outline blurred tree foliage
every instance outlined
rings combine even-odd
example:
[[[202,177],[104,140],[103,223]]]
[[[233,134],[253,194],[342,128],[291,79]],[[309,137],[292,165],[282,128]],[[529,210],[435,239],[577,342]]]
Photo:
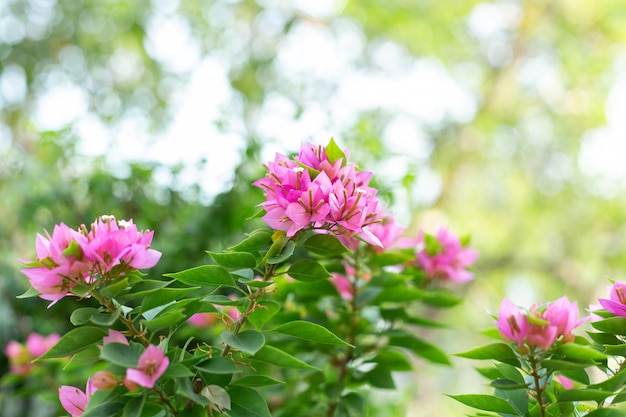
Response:
[[[5,0],[0,6],[0,251],[1,345],[11,338],[23,339],[33,328],[43,333],[64,329],[51,315],[36,316],[32,307],[46,305],[40,300],[14,300],[26,288],[17,259],[34,255],[34,234],[61,221],[70,224],[90,223],[98,214],[111,213],[156,231],[154,246],[165,254],[154,275],[201,263],[206,248],[227,245],[261,197],[249,183],[259,176],[263,155],[296,150],[302,140],[325,142],[331,134],[352,153],[352,159],[371,170],[392,210],[411,228],[435,228],[440,222],[473,235],[473,243],[481,252],[477,282],[469,288],[464,315],[477,322],[488,323],[483,307],[496,309],[502,295],[524,297],[522,302],[553,299],[565,292],[583,306],[603,294],[607,278],[622,278],[626,265],[624,170],[613,167],[621,148],[612,139],[626,108],[626,93],[616,100],[626,69],[626,3],[619,0],[498,0],[494,1],[374,0],[275,1],[271,0],[132,0]],[[136,160],[115,165],[115,148],[100,157],[84,156],[79,145],[85,134],[79,123],[88,116],[117,136],[129,118],[142,120],[147,135],[160,133],[171,124],[196,67],[209,59],[225,71],[228,94],[209,121],[218,132],[234,134],[244,144],[235,179],[218,195],[207,195],[201,186],[176,187],[182,167],[166,166],[172,179],[167,185],[158,180],[159,161]],[[43,122],[55,91],[69,101],[52,121]],[[205,140],[218,150],[224,143],[207,133]]]

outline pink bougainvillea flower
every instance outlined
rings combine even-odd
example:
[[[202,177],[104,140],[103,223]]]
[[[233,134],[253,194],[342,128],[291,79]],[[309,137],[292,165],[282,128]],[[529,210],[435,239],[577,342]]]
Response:
[[[292,160],[281,154],[276,154],[274,161],[265,164],[268,171],[265,177],[254,182],[254,185],[264,190],[266,199],[261,205],[266,213],[263,219],[273,229],[286,231],[286,236],[291,237],[301,230],[313,229],[319,232],[332,233],[343,239],[349,239],[355,236],[373,245],[382,246],[381,241],[367,228],[381,220],[377,194],[377,190],[369,186],[371,172],[357,170],[355,164],[349,164],[347,152],[340,151],[331,140],[334,156],[332,162],[327,152],[327,147],[303,144],[298,155]]]
[[[600,299],[598,300],[601,306],[609,312],[617,316],[626,317],[626,283],[618,281],[616,281],[613,285],[610,291],[609,299]]]
[[[217,314],[210,312],[204,312],[200,313],[195,313],[186,321],[191,325],[198,328],[203,328],[207,327],[216,323],[217,319]]]
[[[114,343],[119,343],[127,345],[129,345],[129,343],[126,337],[119,331],[111,329],[109,329],[108,334],[107,336],[103,337],[103,344]]]
[[[353,299],[353,287],[350,282],[349,278],[344,275],[334,273],[332,278],[328,279],[335,287],[342,298],[349,301]]]
[[[574,335],[572,334],[572,330],[591,318],[589,316],[579,320],[578,317],[578,307],[577,302],[570,302],[566,295],[553,302],[547,304],[545,310],[542,315],[542,318],[557,328],[557,337],[563,337],[563,341],[574,341]]]
[[[555,377],[560,384],[566,389],[569,390],[573,388],[574,388],[574,381],[562,375],[557,374]]]
[[[26,346],[28,351],[30,355],[33,359],[39,357],[45,353],[60,340],[60,335],[55,333],[45,336],[35,333],[31,333],[27,338],[26,342]]]
[[[498,316],[498,324],[497,326],[501,336],[508,341],[513,341],[520,345],[522,345],[528,329],[528,320],[524,311],[523,311],[511,301],[505,298],[501,304]]]
[[[11,373],[16,375],[25,376],[29,374],[33,366],[31,362],[32,358],[27,349],[26,346],[12,339],[6,346],[4,351],[9,361],[9,368]]]
[[[441,228],[434,237],[435,241],[428,241],[428,237],[422,232],[418,235],[417,244],[418,251],[416,255],[418,264],[425,272],[430,277],[435,277],[461,283],[473,280],[473,274],[466,269],[475,262],[478,257],[478,252],[473,249],[465,247],[462,245],[459,239],[445,228]]]
[[[80,278],[90,270],[91,264],[83,258],[79,245],[85,238],[79,233],[62,223],[55,226],[51,236],[46,231],[46,236],[37,233],[36,244],[36,259],[32,261],[24,261],[28,266],[20,271],[28,277],[32,287],[40,293],[40,298],[56,302],[67,295],[71,284],[69,277],[76,277]]]
[[[104,273],[123,262],[133,269],[151,268],[160,260],[161,253],[150,248],[154,232],[150,231],[139,232],[132,220],[121,220],[117,222],[114,216],[99,216],[91,226],[91,230],[82,229],[87,239],[79,242],[85,257],[97,265],[100,273]]]
[[[91,382],[91,380],[88,380],[86,386],[86,392],[72,386],[61,386],[59,389],[59,399],[64,409],[73,417],[78,417],[83,414],[87,407],[91,396],[96,389]]]
[[[146,388],[153,388],[157,380],[165,371],[169,364],[169,359],[165,356],[163,351],[158,347],[153,345],[149,345],[142,354],[139,359],[137,368],[129,368],[126,372],[126,379],[133,383]]]

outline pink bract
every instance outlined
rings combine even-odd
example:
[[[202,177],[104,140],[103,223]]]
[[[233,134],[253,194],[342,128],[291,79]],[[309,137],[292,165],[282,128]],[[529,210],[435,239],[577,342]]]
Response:
[[[169,364],[169,359],[165,356],[163,351],[158,347],[153,345],[149,345],[140,357],[137,368],[129,368],[126,372],[126,379],[140,386],[147,388],[153,388],[157,380],[165,371]]]
[[[343,239],[349,239],[356,236],[373,245],[382,246],[381,241],[367,228],[381,220],[377,194],[377,190],[368,185],[371,178],[371,172],[357,170],[355,165],[349,164],[341,157],[331,162],[324,147],[310,144],[303,144],[298,155],[292,160],[281,154],[276,154],[274,161],[265,164],[268,170],[267,176],[252,183],[265,191],[266,200],[260,205],[267,211],[263,219],[273,229],[286,231],[287,237],[292,237],[301,230],[311,228],[332,233]]]
[[[73,417],[78,417],[82,415],[87,407],[91,396],[95,390],[95,388],[89,379],[86,385],[86,392],[72,386],[61,386],[59,389],[59,399],[64,409]]]
[[[601,306],[605,309],[612,314],[617,316],[626,317],[626,283],[618,281],[616,281],[610,290],[610,294],[609,299],[600,299],[598,300]]]
[[[478,252],[470,248],[463,247],[459,239],[445,228],[440,228],[435,237],[441,248],[435,253],[429,253],[423,231],[418,235],[417,244],[418,250],[417,255],[417,262],[424,270],[429,277],[435,277],[461,283],[473,280],[473,273],[469,272],[466,268],[473,264],[478,257]]]
[[[528,320],[525,313],[521,309],[508,299],[504,299],[501,304],[498,316],[498,329],[501,335],[505,340],[514,341],[521,346],[526,335],[528,324]]]
[[[103,338],[103,344],[114,343],[119,343],[127,345],[129,345],[129,343],[126,337],[120,332],[116,330],[109,329],[108,334],[108,335]]]

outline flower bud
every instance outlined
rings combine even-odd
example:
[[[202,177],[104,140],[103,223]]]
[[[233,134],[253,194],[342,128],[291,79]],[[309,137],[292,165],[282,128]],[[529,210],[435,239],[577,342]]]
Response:
[[[108,390],[112,389],[118,385],[117,377],[112,373],[108,371],[99,371],[90,379],[94,387],[98,390]]]
[[[126,377],[123,382],[124,386],[130,391],[132,392],[136,392],[139,388],[139,385],[134,382],[130,380]]]

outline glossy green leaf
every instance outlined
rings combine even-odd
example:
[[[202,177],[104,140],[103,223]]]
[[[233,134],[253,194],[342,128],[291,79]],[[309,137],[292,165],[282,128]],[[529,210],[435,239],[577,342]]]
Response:
[[[226,390],[222,387],[218,385],[210,384],[202,388],[201,394],[209,400],[212,408],[222,411],[231,409],[231,400],[230,396]]]
[[[257,264],[255,257],[251,254],[247,252],[225,252],[219,253],[215,252],[207,251],[208,255],[209,253],[216,263],[224,267],[231,268],[254,268]]]
[[[389,341],[389,345],[402,347],[410,350],[416,354],[434,363],[446,365],[451,365],[448,355],[436,346],[417,337],[409,334],[399,334],[390,336]]]
[[[387,389],[395,389],[396,387],[395,383],[392,376],[391,370],[385,368],[381,366],[378,366],[366,373],[364,377],[368,384],[376,388]]]
[[[102,348],[100,356],[103,359],[117,365],[127,368],[133,368],[137,366],[140,354],[128,345],[120,343],[106,343]]]
[[[329,330],[321,325],[306,321],[299,320],[286,323],[272,330],[271,331],[296,337],[302,339],[318,343],[342,346],[353,346],[342,340]]]
[[[98,345],[94,344],[72,355],[70,359],[63,368],[64,371],[72,372],[78,370],[84,369],[100,360],[100,350]]]
[[[204,265],[185,270],[180,272],[164,274],[165,276],[173,278],[189,286],[224,286],[238,288],[238,287],[230,273],[227,270],[220,266],[212,265]]]
[[[205,397],[195,392],[194,391],[191,380],[186,378],[181,378],[183,379],[178,380],[176,392],[186,398],[191,400],[196,403],[205,407],[209,405],[209,400]]]
[[[306,282],[312,282],[327,279],[332,276],[320,263],[312,260],[305,259],[301,259],[294,262],[288,269],[287,274],[296,280]]]
[[[272,234],[269,230],[265,229],[258,229],[248,234],[246,238],[237,244],[228,249],[237,252],[252,252],[257,251],[266,247],[272,244]]]
[[[587,388],[594,389],[614,392],[620,389],[626,385],[626,367],[609,378],[601,382],[587,386],[589,387]]]
[[[108,298],[112,299],[114,298],[124,291],[129,288],[129,280],[126,276],[125,278],[119,278],[112,282],[107,284],[101,291],[102,295]]]
[[[313,253],[327,257],[340,256],[350,251],[336,236],[328,234],[314,234],[304,242],[303,247]]]
[[[335,140],[331,137],[330,142],[326,145],[325,150],[327,156],[330,163],[333,164],[336,160],[342,159],[342,166],[345,166],[347,162],[347,157],[343,150],[336,144]]]
[[[194,367],[202,372],[206,372],[212,374],[229,374],[240,373],[241,371],[231,358],[224,357],[214,357],[202,362]]]
[[[604,391],[589,389],[569,389],[561,392],[558,397],[558,402],[583,401],[589,401],[602,402],[614,393],[609,391]]]
[[[163,377],[176,378],[190,378],[194,376],[194,373],[186,366],[180,363],[171,363],[163,374]]]
[[[273,256],[267,257],[263,260],[268,264],[275,264],[273,265],[279,264],[285,261],[290,258],[293,254],[295,250],[296,246],[295,242],[291,240],[286,242],[285,247],[283,247],[277,243],[281,241],[275,241],[270,250],[275,248],[274,244],[279,251]],[[269,250],[267,254],[271,253]]]
[[[559,346],[556,351],[559,354],[563,355],[568,358],[575,359],[590,361],[607,361],[607,355],[599,351],[592,348],[573,343],[564,343]]]
[[[517,415],[516,411],[510,403],[503,399],[495,396],[479,394],[468,394],[464,395],[446,395],[470,407],[485,411]]]
[[[162,288],[148,294],[144,298],[142,304],[142,310],[145,312],[157,307],[163,306],[173,301],[181,299],[186,295],[201,287],[188,287],[186,288]]]
[[[269,345],[265,345],[255,354],[253,358],[260,361],[286,368],[305,369],[316,370],[316,368],[289,354],[275,347]]]
[[[85,307],[83,308],[79,308],[73,311],[70,316],[70,322],[75,326],[81,325],[88,322],[91,318],[93,316],[101,312],[101,310],[97,308],[89,307]]]
[[[493,343],[464,352],[455,354],[453,355],[469,359],[486,360],[492,359],[496,360],[509,359],[513,359],[517,358],[517,355],[509,345],[504,343]]]
[[[228,414],[231,417],[271,417],[266,400],[256,391],[251,388],[242,386],[231,386],[228,390],[231,400],[231,409]]]
[[[600,331],[612,335],[626,335],[626,318],[622,317],[612,317],[605,319],[591,322],[591,326]]]
[[[248,316],[248,321],[254,325],[257,330],[262,330],[266,323],[280,311],[281,307],[279,303],[269,300],[262,300],[257,303],[258,304],[254,311]]]
[[[74,329],[63,335],[57,343],[43,355],[35,360],[40,360],[65,357],[80,351],[96,343],[102,342],[103,337],[106,336],[106,332],[100,328],[92,327],[80,327]]]
[[[254,355],[257,352],[265,345],[265,338],[262,333],[252,330],[246,330],[236,334],[226,331],[222,331],[220,335],[223,341],[231,347],[240,351]]]
[[[284,384],[284,382],[275,379],[264,375],[249,375],[238,379],[233,382],[232,385],[237,385],[251,387],[258,387],[276,385],[280,384]]]
[[[592,411],[585,415],[585,417],[626,417],[626,411],[620,410],[613,408],[603,408]]]
[[[159,315],[153,319],[147,320],[142,320],[141,323],[151,331],[156,331],[167,327],[173,325],[177,324],[187,319],[186,315],[180,310],[176,310],[178,311],[173,311],[167,314]]]

